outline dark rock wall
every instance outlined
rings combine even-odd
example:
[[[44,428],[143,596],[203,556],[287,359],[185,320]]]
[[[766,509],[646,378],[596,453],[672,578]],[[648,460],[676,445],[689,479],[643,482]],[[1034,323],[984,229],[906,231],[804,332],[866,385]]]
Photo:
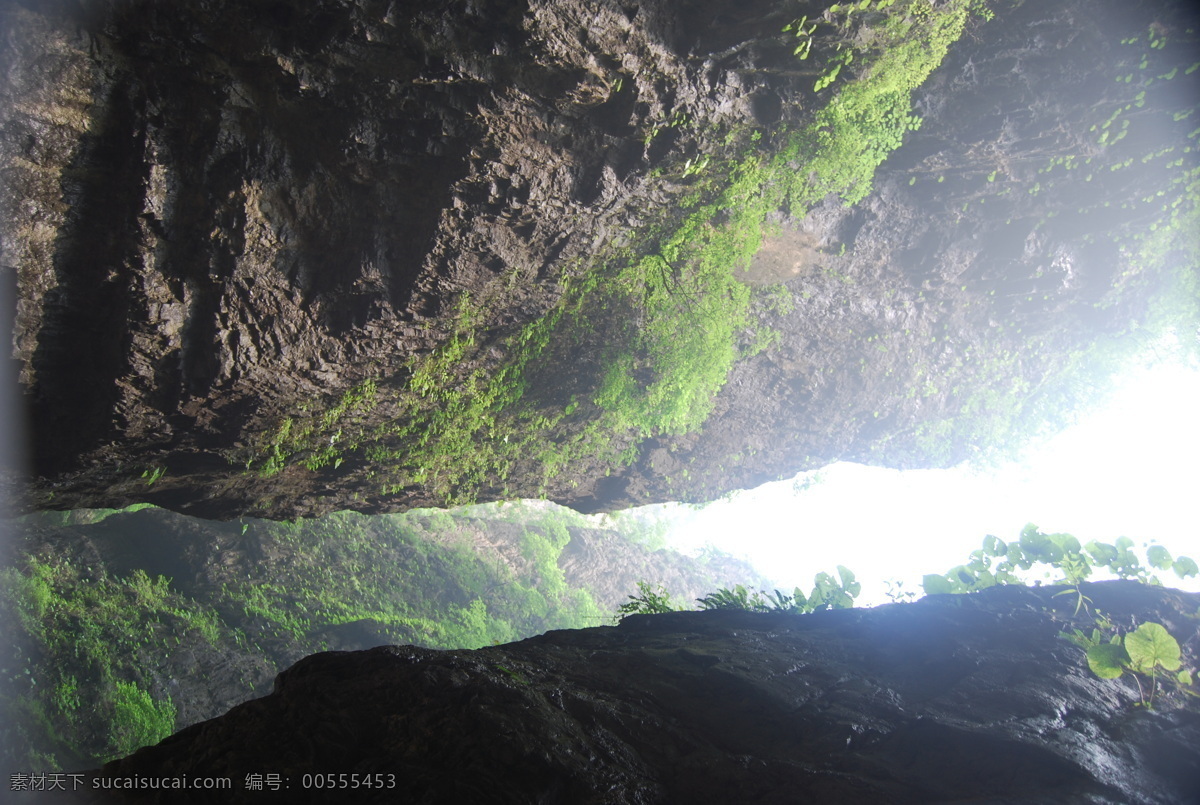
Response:
[[[462,294],[487,302],[475,362],[500,361],[495,344],[554,305],[564,272],[677,210],[686,188],[653,171],[714,150],[734,129],[801,121],[816,105],[780,30],[793,11],[762,2],[275,2],[70,2],[5,4],[0,158],[4,169],[3,271],[15,273],[19,292],[12,349],[30,414],[35,487],[30,504],[53,507],[121,505],[143,499],[198,515],[288,517],[344,508],[386,512],[442,503],[419,485],[390,494],[364,469],[353,476],[295,470],[271,479],[243,472],[244,456],[285,418],[325,406],[365,377],[402,385],[410,361],[446,341]],[[1030,194],[1045,160],[1058,153],[1100,154],[1089,129],[1111,97],[1120,39],[1154,24],[1177,35],[1186,3],[997,3],[998,17],[967,36],[916,101],[925,124],[880,172],[876,193],[850,210],[832,198],[801,221],[782,220],[806,245],[784,248],[783,270],[763,269],[761,279],[786,279],[795,314],[762,318],[782,334],[780,345],[735,367],[702,433],[646,441],[630,467],[581,465],[543,485],[537,467],[463,496],[539,496],[594,511],[668,499],[701,500],[842,458],[904,466],[943,465],[975,454],[1007,422],[943,426],[995,402],[972,403],[968,381],[1013,390],[1000,407],[1021,407],[1072,350],[1140,312],[1113,294],[1115,241],[1086,239],[1122,227],[1069,197]],[[1146,171],[1136,181],[1106,180],[1102,196],[1141,193],[1156,180]],[[971,355],[1000,356],[981,381],[962,367]],[[980,203],[994,170],[1013,193]],[[143,475],[156,466],[168,471],[151,489]],[[554,378],[553,364],[531,376]]]
[[[684,101],[707,114],[703,124],[750,117],[750,99],[739,84],[703,75],[689,61],[678,10],[608,4],[366,3],[158,3],[16,4],[3,10],[9,40],[4,132],[7,196],[4,264],[19,275],[20,301],[13,346],[32,411],[35,471],[49,478],[86,468],[78,482],[105,497],[122,476],[168,452],[176,474],[202,475],[228,466],[220,456],[304,401],[331,396],[366,376],[390,371],[438,342],[438,314],[460,291],[479,291],[503,274],[511,292],[492,329],[528,319],[553,302],[555,275],[565,261],[638,221],[628,206],[646,203],[636,173],[650,156],[638,130]],[[671,132],[655,148],[670,148]]]
[[[130,775],[218,775],[232,778],[226,802],[345,802],[347,790],[314,787],[309,773],[379,775],[383,788],[350,791],[362,802],[730,803],[737,802],[941,803],[969,801],[1039,803],[1193,803],[1200,794],[1200,715],[1190,698],[1161,699],[1157,710],[1141,709],[1132,681],[1102,681],[1088,672],[1080,649],[1058,638],[1067,615],[1053,613],[1053,589],[1006,587],[968,596],[934,596],[912,604],[791,616],[723,611],[632,617],[619,626],[547,634],[524,642],[467,652],[436,652],[407,647],[313,655],[279,676],[273,693],[103,768],[99,780]],[[1196,647],[1195,595],[1121,582],[1091,585],[1088,594],[1117,620],[1152,620],[1165,624],[1191,651]],[[119,791],[118,802],[208,802],[212,792]],[[247,774],[278,774],[279,790],[247,790]]]

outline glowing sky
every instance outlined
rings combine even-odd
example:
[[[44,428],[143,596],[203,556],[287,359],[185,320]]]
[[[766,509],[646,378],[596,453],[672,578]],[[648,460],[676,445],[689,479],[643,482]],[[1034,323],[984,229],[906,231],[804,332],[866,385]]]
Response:
[[[1155,539],[1174,553],[1200,560],[1200,521],[1197,517],[1200,449],[1200,372],[1171,364],[1125,372],[1113,397],[1071,429],[1027,452],[1023,462],[978,471],[966,467],[944,470],[900,471],[840,463],[820,471],[820,480],[801,492],[793,481],[770,484],[693,512],[680,508],[681,523],[670,534],[670,545],[691,552],[707,544],[748,559],[780,588],[810,587],[817,571],[833,572],[839,562],[854,571],[864,586],[858,605],[885,603],[885,579],[904,580],[905,588],[919,592],[921,575],[941,572],[961,563],[988,533],[1014,540],[1025,523],[1034,521],[1044,532],[1070,532],[1080,539],[1110,541],[1124,534],[1140,544]],[[1182,583],[1169,571],[1162,580],[1176,586],[1200,591],[1196,578]]]

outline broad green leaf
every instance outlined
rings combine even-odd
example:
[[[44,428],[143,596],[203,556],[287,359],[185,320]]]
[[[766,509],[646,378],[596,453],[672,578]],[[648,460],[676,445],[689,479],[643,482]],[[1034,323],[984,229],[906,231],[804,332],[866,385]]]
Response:
[[[1125,666],[1129,665],[1130,659],[1124,647],[1118,644],[1101,644],[1088,648],[1086,654],[1089,667],[1096,676],[1105,679],[1115,679],[1123,673]]]
[[[1021,584],[1022,582],[1020,578],[1009,570],[1005,569],[998,569],[995,574],[994,578],[997,585],[1016,584]]]
[[[1061,560],[1064,554],[1063,549],[1046,535],[1040,533],[1024,531],[1021,537],[1020,544],[1026,555],[1034,558],[1039,561],[1049,563],[1055,563]]]
[[[1116,540],[1115,546],[1119,551],[1123,551],[1133,547],[1134,544],[1132,539],[1122,536]]]
[[[1149,671],[1158,666],[1169,671],[1178,670],[1181,665],[1181,652],[1179,644],[1161,624],[1150,622],[1142,624],[1134,631],[1126,635],[1124,643],[1134,670]]]
[[[950,594],[954,593],[954,588],[950,581],[945,577],[941,575],[931,574],[923,575],[922,587],[927,595],[944,594]]]
[[[1074,553],[1080,553],[1081,547],[1079,542],[1072,534],[1059,533],[1046,535],[1048,539],[1065,553],[1069,554]]]
[[[1028,569],[1032,566],[1033,560],[1025,556],[1018,542],[1009,543],[1005,559],[1010,565],[1009,569],[1019,567],[1023,569]]]
[[[1151,545],[1147,551],[1147,559],[1150,565],[1158,569],[1164,570],[1171,569],[1172,565],[1172,558],[1168,550],[1160,545]]]
[[[1118,552],[1114,546],[1106,543],[1099,543],[1091,540],[1085,547],[1086,552],[1091,555],[1095,563],[1102,566],[1108,566],[1117,558]]]
[[[992,535],[987,535],[983,542],[983,549],[985,553],[991,556],[1005,556],[1007,552],[1007,546],[1005,542]]]
[[[1193,684],[1193,680],[1191,672],[1185,669],[1180,671],[1179,671],[1176,677],[1178,681],[1181,685],[1189,686]]]
[[[1181,578],[1186,578],[1200,574],[1200,568],[1195,561],[1188,557],[1177,557],[1173,564],[1174,572]]]

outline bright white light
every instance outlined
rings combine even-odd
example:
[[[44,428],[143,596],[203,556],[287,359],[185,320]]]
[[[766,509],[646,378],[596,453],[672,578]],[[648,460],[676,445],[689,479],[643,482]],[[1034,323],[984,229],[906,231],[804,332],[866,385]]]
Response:
[[[1110,401],[1075,426],[1028,452],[1023,461],[990,470],[955,469],[903,471],[837,463],[820,471],[817,481],[800,493],[792,481],[766,485],[695,512],[674,508],[681,520],[669,537],[672,547],[694,552],[706,544],[748,559],[782,589],[810,588],[814,573],[833,572],[839,563],[852,569],[864,586],[858,605],[886,603],[885,579],[903,580],[904,589],[919,593],[922,574],[943,572],[965,561],[988,533],[1012,541],[1027,521],[1047,532],[1068,532],[1085,542],[1127,536],[1138,544],[1157,540],[1175,554],[1200,559],[1200,523],[1195,502],[1200,483],[1200,418],[1195,415],[1200,395],[1200,371],[1163,365],[1125,373]],[[1169,572],[1159,574],[1166,584],[1200,591],[1198,579],[1182,581]]]

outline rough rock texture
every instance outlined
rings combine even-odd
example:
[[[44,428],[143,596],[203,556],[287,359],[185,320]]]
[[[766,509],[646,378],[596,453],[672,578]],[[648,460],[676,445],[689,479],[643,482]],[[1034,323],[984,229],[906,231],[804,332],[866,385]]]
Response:
[[[382,0],[175,3],[152,0],[5,3],[0,148],[4,174],[3,271],[14,273],[19,294],[12,347],[29,410],[35,486],[30,502],[41,507],[116,506],[143,499],[201,516],[294,516],[338,509],[389,511],[441,503],[424,483],[390,490],[363,455],[318,471],[295,466],[271,477],[245,472],[246,457],[287,418],[330,408],[357,381],[376,377],[384,389],[404,386],[410,361],[446,342],[462,295],[487,302],[464,373],[506,358],[502,340],[552,307],[569,272],[679,208],[687,160],[721,152],[728,135],[804,121],[819,104],[779,29],[797,12],[772,2],[565,1],[393,3]],[[786,280],[797,311],[770,321],[783,335],[778,347],[736,366],[701,433],[644,440],[628,467],[579,462],[545,482],[537,465],[454,494],[482,499],[540,496],[592,511],[672,499],[701,500],[843,458],[906,466],[936,466],[971,455],[1004,427],[1074,349],[1138,312],[1122,298],[1097,313],[1114,286],[1115,231],[1144,224],[1081,206],[1076,192],[1118,200],[1155,192],[1159,178],[1147,168],[1085,186],[1081,177],[1038,194],[1048,159],[1066,153],[1114,161],[1089,131],[1138,88],[1112,81],[1128,55],[1119,41],[1157,25],[1172,43],[1154,62],[1177,57],[1186,3],[999,2],[999,15],[957,47],[917,101],[925,125],[880,173],[877,192],[851,210],[833,198],[799,222],[745,278],[751,283]],[[1141,145],[1180,142],[1191,123],[1178,119]],[[385,426],[393,410],[381,404],[363,427]],[[556,378],[564,366],[537,366],[537,378]]]
[[[173,474],[229,474],[219,449],[234,447],[303,400],[327,397],[380,370],[391,371],[437,342],[437,316],[458,291],[482,291],[504,274],[513,290],[492,330],[539,313],[555,296],[553,277],[564,262],[605,239],[607,230],[637,225],[629,205],[653,203],[624,182],[648,158],[638,131],[685,101],[714,126],[723,117],[751,119],[751,94],[718,74],[711,83],[691,59],[680,19],[658,7],[565,3],[400,5],[372,0],[361,3],[220,3],[201,6],[134,2],[13,6],[4,12],[11,47],[5,102],[15,109],[4,130],[11,188],[5,262],[21,279],[15,350],[31,398],[35,469],[49,478],[87,464],[110,487],[128,461],[146,465],[168,450]],[[209,496],[235,493],[208,477]]]
[[[128,775],[224,775],[233,779],[225,802],[346,802],[347,791],[306,787],[304,774],[380,774],[388,788],[352,791],[355,802],[653,803],[808,802],[871,803],[1192,803],[1200,801],[1200,710],[1177,694],[1152,712],[1135,706],[1139,697],[1131,681],[1105,681],[1090,675],[1079,649],[1057,637],[1067,615],[1054,613],[1053,589],[1008,587],[968,596],[931,596],[916,603],[792,616],[723,611],[632,617],[618,626],[550,634],[513,644],[471,651],[439,652],[403,647],[313,655],[279,676],[272,693],[103,768],[100,780]],[[1200,638],[1195,616],[1200,596],[1123,582],[1092,584],[1087,593],[1120,624],[1148,620],[1164,623],[1194,657]],[[130,791],[115,802],[210,802],[211,793]],[[281,774],[287,791],[246,790],[246,774]]]

